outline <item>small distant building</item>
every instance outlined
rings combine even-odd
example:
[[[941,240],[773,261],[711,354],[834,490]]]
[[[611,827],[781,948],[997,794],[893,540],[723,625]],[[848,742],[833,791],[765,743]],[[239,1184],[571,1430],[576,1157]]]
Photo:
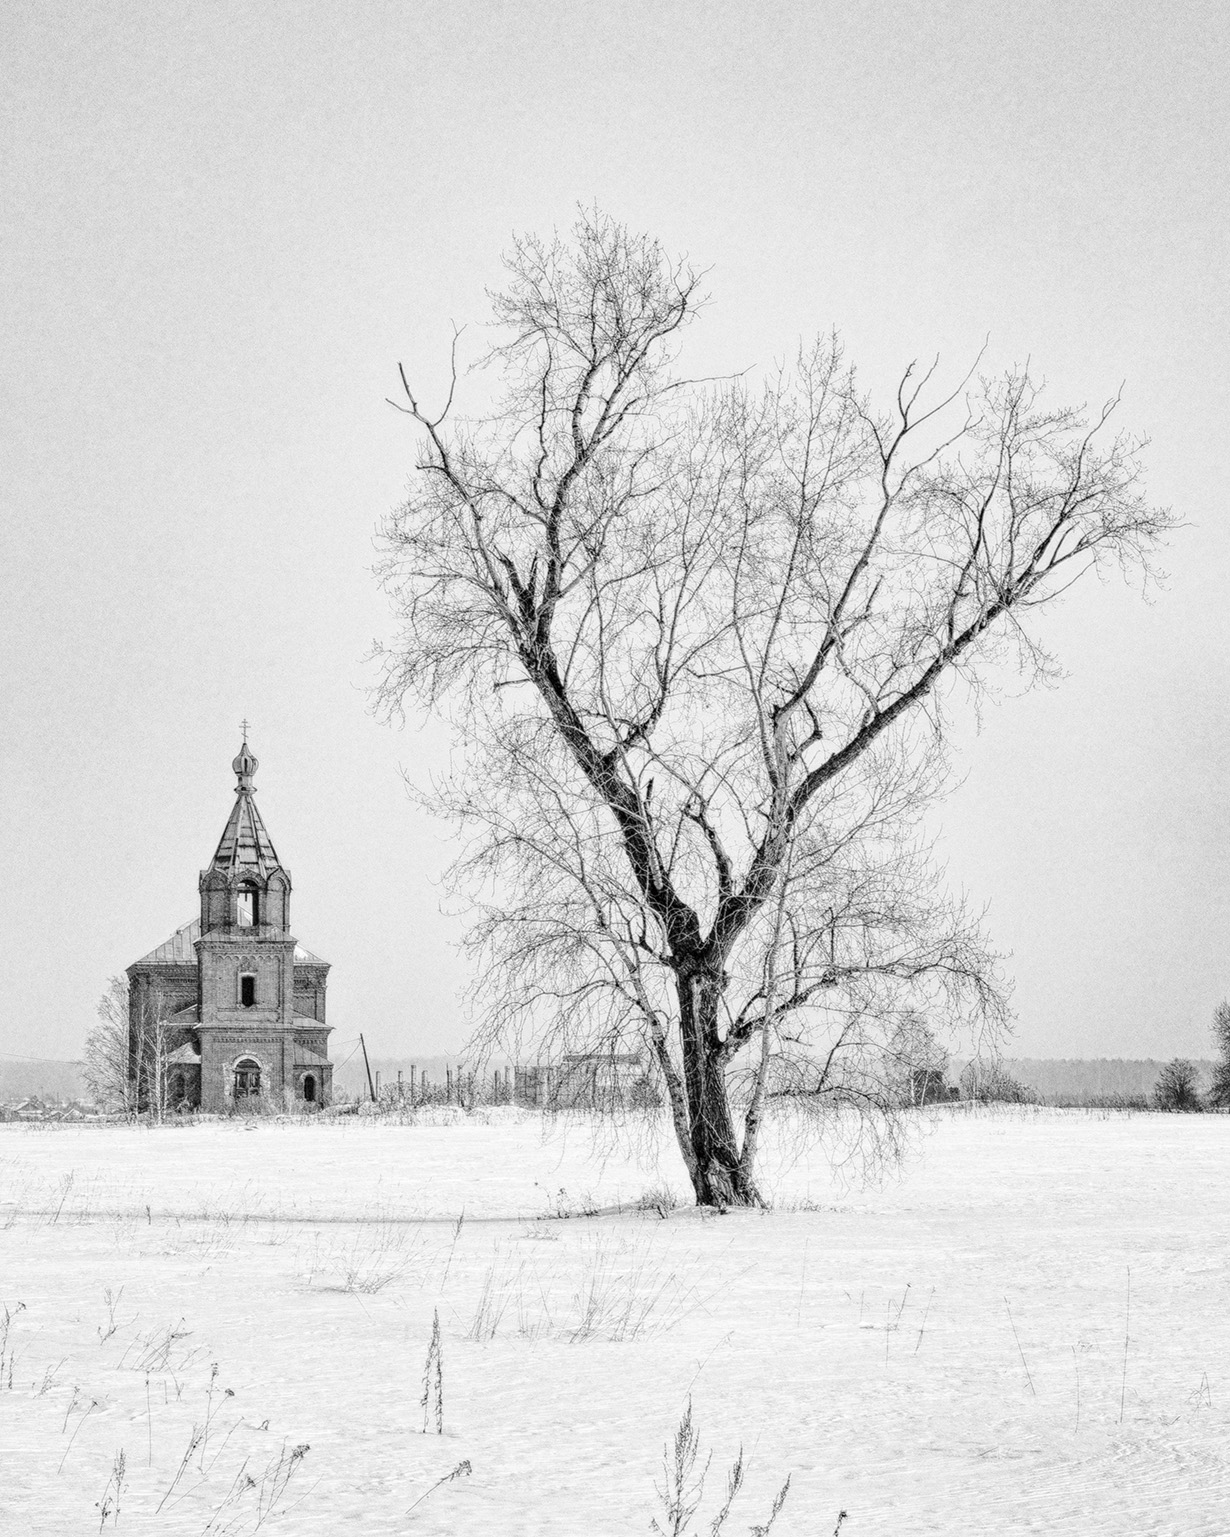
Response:
[[[549,1066],[517,1068],[514,1083],[514,1096],[517,1100],[554,1109],[580,1109],[609,1111],[653,1103],[654,1093],[638,1053],[588,1052],[565,1053],[558,1063]]]
[[[237,778],[236,799],[211,862],[199,875],[199,916],[128,968],[130,1074],[137,1077],[149,1039],[158,1037],[167,1104],[214,1111],[324,1106],[332,1099],[332,1075],[325,1015],[328,963],[298,944],[290,929],[291,876],[280,861],[254,801],[253,776],[259,764],[247,745],[246,735],[232,766]]]

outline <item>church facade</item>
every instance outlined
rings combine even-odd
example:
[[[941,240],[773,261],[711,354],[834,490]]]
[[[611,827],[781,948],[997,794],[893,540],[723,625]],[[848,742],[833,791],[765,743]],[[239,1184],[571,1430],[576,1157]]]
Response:
[[[329,1104],[333,1090],[326,1018],[327,962],[300,946],[290,930],[291,877],[280,861],[255,803],[253,777],[258,765],[245,740],[232,766],[237,778],[236,799],[210,865],[199,873],[199,916],[128,968],[130,1076],[144,1082],[156,1073],[168,1107],[200,1108],[212,1112],[305,1109]],[[148,1100],[150,1090],[142,1086],[140,1098]]]

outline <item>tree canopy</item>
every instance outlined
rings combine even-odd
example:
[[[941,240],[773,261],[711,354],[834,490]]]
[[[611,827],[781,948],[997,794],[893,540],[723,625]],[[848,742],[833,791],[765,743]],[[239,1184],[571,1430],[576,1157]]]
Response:
[[[977,692],[992,664],[1012,663],[1031,679],[1051,666],[1035,632],[1040,610],[1091,568],[1144,569],[1172,520],[1143,497],[1136,443],[1110,431],[1115,402],[1094,413],[1050,405],[1026,369],[937,389],[935,369],[907,368],[887,407],[870,400],[835,335],[822,337],[766,380],[690,381],[676,370],[684,334],[699,312],[699,275],[652,240],[596,213],[582,215],[570,239],[519,238],[506,258],[508,285],[491,299],[499,339],[484,360],[503,386],[498,406],[483,418],[456,416],[457,373],[446,406],[429,413],[403,370],[401,406],[421,429],[417,471],[408,500],[386,520],[383,578],[401,625],[385,656],[384,703],[397,710],[409,699],[447,714],[458,746],[453,775],[431,797],[467,839],[454,876],[474,904],[477,992],[487,1037],[527,1028],[537,1043],[595,1051],[642,1041],[657,1063],[698,1201],[754,1202],[756,1140],[768,1095],[888,1112],[912,1020],[996,1032],[1004,1020],[1004,988],[979,924],[945,893],[918,835],[919,813],[946,783],[946,697],[956,683]]]

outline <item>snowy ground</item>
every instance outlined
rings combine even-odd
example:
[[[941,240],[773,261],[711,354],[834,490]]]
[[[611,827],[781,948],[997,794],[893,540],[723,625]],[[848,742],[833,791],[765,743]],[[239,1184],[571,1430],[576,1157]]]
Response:
[[[683,1194],[669,1145],[643,1137],[635,1153],[594,1145],[584,1124],[548,1128],[507,1111],[486,1125],[216,1123],[182,1129],[0,1126],[0,1532],[25,1534],[134,1533],[644,1534],[658,1516],[663,1449],[689,1399],[712,1469],[695,1530],[707,1533],[740,1443],[749,1469],[726,1533],[762,1522],[783,1479],[793,1480],[774,1537],[828,1537],[844,1508],[843,1537],[929,1533],[1230,1534],[1230,1118],[960,1108],[926,1113],[904,1172],[872,1190],[843,1187],[781,1136],[765,1164],[778,1209],[768,1214],[623,1213],[557,1220],[544,1214],[626,1203],[667,1182]],[[423,1434],[423,1369],[437,1309],[441,1328],[444,1434]]]

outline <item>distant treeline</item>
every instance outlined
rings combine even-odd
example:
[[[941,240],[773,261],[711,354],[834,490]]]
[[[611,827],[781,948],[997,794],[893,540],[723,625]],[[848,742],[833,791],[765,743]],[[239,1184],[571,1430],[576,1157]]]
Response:
[[[1165,1064],[1161,1059],[1033,1059],[1017,1058],[1003,1060],[1004,1071],[1024,1086],[1034,1090],[1043,1100],[1078,1101],[1107,1097],[1146,1098],[1150,1095]],[[1202,1093],[1207,1091],[1214,1065],[1212,1061],[1191,1059],[1199,1072],[1198,1087]],[[949,1076],[955,1082],[959,1075],[954,1071]]]
[[[1022,1085],[1035,1091],[1041,1099],[1079,1102],[1100,1098],[1149,1098],[1165,1062],[1159,1059],[1005,1059],[1001,1064],[1005,1072]],[[394,1085],[399,1069],[408,1083],[412,1064],[420,1075],[425,1071],[433,1083],[444,1084],[447,1068],[455,1071],[464,1064],[460,1056],[381,1058],[371,1057],[373,1075],[379,1071],[383,1085]],[[357,1054],[334,1072],[335,1090],[356,1098],[367,1097],[367,1081],[361,1054]],[[1207,1090],[1214,1064],[1206,1060],[1195,1060],[1201,1093]],[[948,1082],[957,1084],[967,1059],[953,1059],[946,1074]],[[494,1066],[504,1067],[504,1061],[488,1064],[488,1075]]]

